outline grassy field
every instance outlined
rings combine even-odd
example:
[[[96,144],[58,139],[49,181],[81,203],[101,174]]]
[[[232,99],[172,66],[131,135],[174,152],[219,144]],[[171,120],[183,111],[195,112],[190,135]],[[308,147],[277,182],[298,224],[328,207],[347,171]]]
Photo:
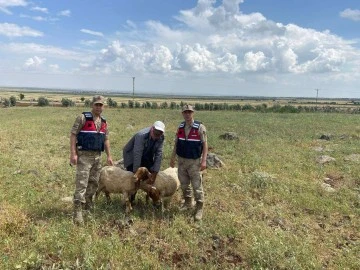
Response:
[[[358,159],[346,160],[350,154],[360,154],[360,130],[358,116],[345,114],[272,114],[216,111],[196,113],[196,118],[204,122],[208,130],[209,145],[214,153],[220,156],[226,166],[220,169],[208,169],[204,179],[206,198],[204,218],[200,226],[193,223],[191,213],[183,213],[178,210],[179,200],[177,195],[162,218],[150,205],[145,205],[143,192],[138,197],[132,215],[133,223],[129,226],[124,223],[124,209],[120,204],[120,197],[113,194],[113,204],[107,206],[104,195],[97,201],[94,217],[83,227],[74,226],[72,222],[72,204],[61,199],[73,195],[75,168],[69,166],[69,132],[75,118],[85,108],[31,107],[2,108],[3,122],[0,132],[0,240],[0,269],[359,269],[360,239],[360,168]],[[112,109],[107,108],[104,113],[110,124],[112,153],[114,161],[121,158],[121,149],[134,132],[159,120],[166,122],[166,143],[162,169],[168,167],[173,138],[178,124],[182,120],[180,112],[174,110]],[[231,131],[239,134],[239,140],[230,141],[220,140],[219,135]],[[316,160],[320,155],[329,155],[337,160],[321,166]],[[322,186],[323,182],[330,183],[333,192],[326,191]],[[331,135],[329,140],[319,140],[322,134]]]

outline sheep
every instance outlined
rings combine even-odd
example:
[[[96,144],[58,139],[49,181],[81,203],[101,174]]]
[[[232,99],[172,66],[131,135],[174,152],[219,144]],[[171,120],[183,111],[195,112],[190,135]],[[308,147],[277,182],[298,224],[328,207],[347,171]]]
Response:
[[[140,182],[140,189],[144,190],[147,194],[146,201],[150,197],[155,205],[160,203],[161,209],[163,203],[162,198],[169,198],[173,196],[175,192],[180,188],[180,182],[178,178],[177,172],[177,168],[172,168],[170,167],[158,173],[155,181],[153,185],[149,185],[149,180]]]
[[[126,206],[126,213],[130,213],[132,209],[130,198],[131,195],[135,194],[139,187],[141,182],[150,179],[151,175],[147,168],[141,167],[137,170],[135,174],[129,171],[126,171],[118,167],[114,166],[104,166],[101,171],[99,181],[99,185],[95,195],[96,200],[101,192],[104,192],[106,196],[107,202],[110,202],[110,193],[119,193],[123,194],[122,199]]]

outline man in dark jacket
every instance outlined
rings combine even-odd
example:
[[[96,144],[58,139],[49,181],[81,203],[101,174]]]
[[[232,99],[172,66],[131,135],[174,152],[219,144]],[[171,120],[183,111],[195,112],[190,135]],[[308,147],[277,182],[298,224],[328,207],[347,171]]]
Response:
[[[161,165],[163,150],[164,137],[165,127],[164,123],[160,121],[156,121],[152,126],[144,128],[136,133],[123,148],[123,153],[124,167],[129,171],[136,172],[139,167],[145,167],[151,172],[152,176],[151,183],[154,183],[158,172],[159,172]],[[131,196],[131,201],[135,200],[135,195]]]

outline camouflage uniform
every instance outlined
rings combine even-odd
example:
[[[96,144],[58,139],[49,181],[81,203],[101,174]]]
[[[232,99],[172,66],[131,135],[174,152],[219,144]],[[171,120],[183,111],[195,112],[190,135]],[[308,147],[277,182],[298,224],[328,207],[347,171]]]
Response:
[[[101,151],[83,151],[79,150],[78,153],[78,157],[76,173],[76,186],[74,196],[74,201],[80,201],[81,203],[85,203],[87,198],[92,198],[96,191],[98,186],[98,182],[101,168]],[[79,133],[86,121],[85,116],[82,114],[78,116],[71,130],[72,134],[76,135]],[[101,120],[99,117],[95,122],[97,130],[99,130],[101,125]],[[106,138],[108,138],[108,128],[106,131]]]
[[[201,158],[195,159],[189,159],[178,156],[178,176],[181,184],[181,188],[183,193],[184,198],[192,198],[192,189],[194,194],[194,198],[196,202],[204,202],[204,194],[202,181],[202,177],[200,171],[200,166]],[[206,129],[204,125],[200,123],[199,132],[202,143],[207,141]],[[185,124],[185,133],[186,137],[188,136],[192,126]],[[177,136],[175,140],[175,146],[177,142]]]

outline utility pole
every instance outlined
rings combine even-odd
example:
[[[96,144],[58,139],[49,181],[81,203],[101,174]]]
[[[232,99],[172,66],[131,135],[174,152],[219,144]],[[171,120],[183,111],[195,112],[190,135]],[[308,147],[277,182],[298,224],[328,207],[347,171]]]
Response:
[[[135,77],[132,77],[133,81],[133,103],[134,101],[135,87]]]
[[[316,98],[316,106],[317,108],[318,97],[318,93],[319,89],[315,89],[316,93],[317,91]]]

